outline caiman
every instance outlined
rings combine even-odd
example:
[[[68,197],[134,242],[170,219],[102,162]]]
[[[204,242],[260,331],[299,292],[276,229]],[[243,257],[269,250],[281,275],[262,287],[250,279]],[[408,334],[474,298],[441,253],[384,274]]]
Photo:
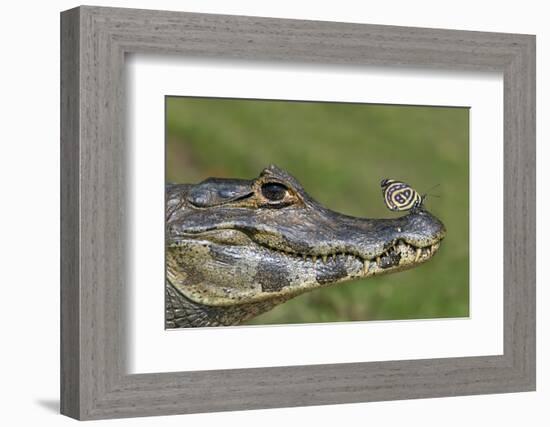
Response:
[[[433,257],[446,233],[444,224],[422,206],[398,218],[374,219],[352,217],[327,209],[308,195],[296,179],[286,172],[272,165],[265,169],[254,180],[209,178],[198,184],[168,184],[166,202],[166,303],[165,326],[169,328],[237,325],[303,293],[349,280],[402,271],[424,263]]]

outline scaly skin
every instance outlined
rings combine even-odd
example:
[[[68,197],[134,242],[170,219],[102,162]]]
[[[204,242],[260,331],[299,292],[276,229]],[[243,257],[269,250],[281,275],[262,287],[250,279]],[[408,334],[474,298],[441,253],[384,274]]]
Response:
[[[445,235],[445,226],[424,208],[417,209],[401,217],[392,219],[370,219],[353,217],[334,212],[322,206],[306,193],[296,179],[277,167],[269,166],[255,180],[221,179],[208,179],[196,185],[182,184],[167,185],[166,227],[167,241],[166,328],[237,325],[305,292],[358,278],[397,272],[417,266],[432,258]],[[280,200],[270,200],[269,188],[275,183]]]

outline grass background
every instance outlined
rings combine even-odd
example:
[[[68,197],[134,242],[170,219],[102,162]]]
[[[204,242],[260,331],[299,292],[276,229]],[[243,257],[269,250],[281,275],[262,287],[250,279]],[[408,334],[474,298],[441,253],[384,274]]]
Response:
[[[252,320],[248,324],[273,324],[313,322],[463,317],[469,314],[469,109],[463,108],[405,106],[172,97],[166,98],[166,177],[168,182],[196,183],[208,177],[255,178],[264,167],[272,163],[288,171],[298,179],[310,195],[329,208],[350,215],[365,217],[391,217],[400,215],[390,212],[384,205],[379,185],[380,179],[388,177],[403,180],[421,192],[439,183],[434,192],[439,198],[428,196],[426,207],[446,224],[448,234],[437,255],[429,262],[415,269],[391,275],[359,280],[304,294]]]

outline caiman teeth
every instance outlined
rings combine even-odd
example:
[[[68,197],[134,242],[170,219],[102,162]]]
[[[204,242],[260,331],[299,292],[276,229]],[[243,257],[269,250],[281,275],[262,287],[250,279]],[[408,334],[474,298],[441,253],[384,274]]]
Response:
[[[290,256],[300,259],[304,262],[316,263],[318,259],[324,264],[331,262],[343,261],[347,263],[351,260],[356,260],[363,263],[363,273],[366,275],[374,269],[384,268],[388,267],[387,263],[396,257],[410,256],[411,252],[414,256],[414,263],[419,262],[423,257],[427,260],[436,252],[440,245],[440,241],[425,247],[417,247],[402,240],[398,240],[391,246],[387,248],[384,252],[369,259],[356,254],[344,252],[319,254],[312,255],[304,253],[299,253],[286,249],[274,249],[284,256]],[[396,263],[390,266],[396,266],[400,264],[399,258]],[[382,260],[387,266],[382,266]],[[390,256],[390,260],[385,259]]]

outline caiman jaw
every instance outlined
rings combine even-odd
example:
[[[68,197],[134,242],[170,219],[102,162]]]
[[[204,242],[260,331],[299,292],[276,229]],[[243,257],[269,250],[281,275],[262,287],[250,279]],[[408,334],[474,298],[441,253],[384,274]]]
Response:
[[[348,226],[342,235],[353,235],[348,240],[323,242],[316,247],[309,244],[307,252],[293,251],[291,235],[281,235],[259,228],[243,230],[236,225],[232,228],[225,224],[219,228],[192,232],[179,232],[167,249],[168,280],[192,301],[213,306],[228,306],[245,303],[253,303],[280,298],[287,299],[311,290],[350,280],[395,272],[412,268],[431,259],[438,250],[445,231],[442,225],[427,212],[417,212],[393,220],[367,219],[355,219],[355,230],[351,225],[351,219],[347,216]]]
[[[396,270],[403,270],[425,262],[435,255],[440,246],[440,240],[434,243],[425,247],[418,247],[403,240],[399,240],[377,256],[370,258],[364,258],[359,255],[347,252],[337,252],[313,255],[304,253],[296,253],[271,247],[267,249],[278,252],[282,256],[291,257],[297,260],[315,266],[316,264],[329,266],[338,259],[351,260],[356,260],[363,264],[363,270],[361,276],[366,277],[389,272]]]

